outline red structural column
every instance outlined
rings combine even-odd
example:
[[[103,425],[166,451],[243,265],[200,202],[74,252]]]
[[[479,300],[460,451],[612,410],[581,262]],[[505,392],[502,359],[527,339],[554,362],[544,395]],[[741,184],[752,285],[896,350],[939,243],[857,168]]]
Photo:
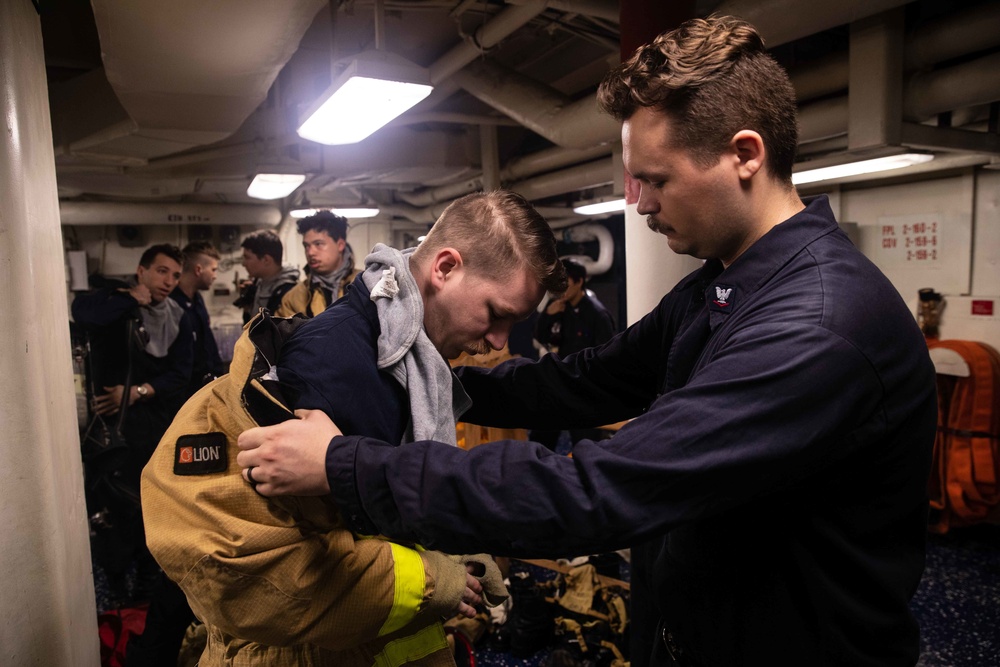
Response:
[[[620,25],[621,43],[620,50],[622,62],[627,60],[638,47],[651,41],[660,33],[676,27],[686,20],[695,17],[695,0],[621,0],[620,5]],[[624,178],[624,193],[627,204],[637,204],[639,195],[637,185],[626,171]]]
[[[637,47],[650,41],[662,32],[674,28],[684,21],[696,16],[694,0],[621,0],[620,5],[621,55],[623,61],[631,56]]]

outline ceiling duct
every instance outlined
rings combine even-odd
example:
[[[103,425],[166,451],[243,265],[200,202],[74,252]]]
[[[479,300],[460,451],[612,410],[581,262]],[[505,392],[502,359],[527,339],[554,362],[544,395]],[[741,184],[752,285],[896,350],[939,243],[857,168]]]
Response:
[[[218,225],[241,225],[275,227],[283,220],[281,212],[276,206],[239,204],[144,203],[60,201],[61,224],[65,226],[80,225],[177,225],[181,224]]]
[[[582,149],[619,140],[620,124],[599,111],[593,97],[573,101],[552,88],[521,74],[487,61],[473,62],[452,76],[452,80],[479,100],[504,113],[560,147]],[[856,0],[839,3],[824,3],[803,14],[799,0],[732,0],[716,8],[719,13],[739,15],[754,23],[772,46],[875,15],[906,4],[906,0]],[[995,80],[1000,69],[990,56],[962,66],[925,74],[907,86],[906,111],[908,116],[926,117],[935,113],[1000,98]],[[996,6],[983,11],[978,7],[918,31],[910,41],[907,56],[908,67],[921,66],[994,45],[998,41],[996,31],[982,27],[1000,14]],[[801,115],[802,141],[814,141],[844,134],[847,130],[847,97],[825,101],[804,108]],[[815,74],[805,72],[799,87],[807,88],[818,77],[825,80],[816,95],[846,88],[848,68],[845,54],[842,61],[834,58]],[[970,39],[958,37],[967,33]]]
[[[546,7],[546,0],[525,0],[517,6],[507,7],[488,22],[475,31],[475,33],[454,47],[442,56],[429,67],[431,82],[437,85],[481,56],[485,50],[497,45],[501,40],[510,35],[541,13]]]
[[[264,137],[286,140],[287,112],[325,69],[316,54],[326,55],[326,36],[314,25],[304,43],[301,38],[326,0],[292,0],[277,7],[264,0],[221,0],[217,3],[92,0],[104,56],[105,70],[53,84],[50,91],[61,187],[64,193],[170,197],[180,195],[228,197],[228,188],[251,172],[253,155],[280,152],[258,144]],[[615,4],[609,0],[513,0],[491,17],[500,5],[491,2],[481,21],[466,22],[457,45],[451,25],[444,28],[424,17],[450,5],[450,20],[471,2],[428,0],[418,3],[392,2],[408,29],[409,46],[427,63],[437,90],[399,128],[384,130],[354,151],[297,144],[281,154],[312,169],[311,189],[319,192],[350,186],[406,210],[402,217],[428,218],[430,208],[483,186],[478,170],[482,152],[470,127],[439,127],[445,123],[488,124],[516,122],[554,144],[554,148],[523,156],[517,147],[501,145],[500,182],[536,200],[608,183],[620,167],[597,165],[620,139],[620,124],[599,111],[592,93],[581,99],[559,89],[562,64],[547,69],[549,54],[557,54],[562,42],[547,40],[547,49],[533,50],[538,40],[554,30],[558,12],[570,12],[557,30],[570,30],[577,15],[586,15],[585,26],[609,21]],[[1000,35],[990,28],[1000,13],[1000,2],[953,11],[905,36],[903,94],[906,137],[913,145],[947,139],[968,148],[977,139],[989,153],[996,144],[996,134],[916,125],[911,119],[933,122],[936,113],[951,112],[954,128],[982,120],[982,108],[962,109],[961,105],[1000,99],[999,64],[989,59]],[[907,3],[900,0],[854,0],[805,6],[798,0],[732,0],[700,3],[754,21],[771,46],[853,23]],[[848,123],[847,91],[847,53],[832,56],[824,69],[817,60],[801,73],[824,102],[803,104],[800,115],[803,154],[817,155],[844,149]],[[436,115],[427,111],[459,85],[504,116],[504,120],[486,117],[466,100]],[[282,65],[301,42],[301,60],[292,60],[268,101],[267,92]],[[239,134],[226,144],[193,151],[189,148],[214,140],[239,126]],[[499,45],[515,32],[516,51],[522,43],[534,47],[512,55]],[[548,84],[497,63],[518,62]],[[550,30],[518,29],[541,16]],[[185,192],[172,180],[183,176],[192,186]],[[116,182],[148,178],[128,190]],[[222,111],[222,102],[236,101],[239,111]],[[335,11],[355,5],[338,1],[328,4]],[[969,79],[969,91],[955,91],[956,86]],[[793,72],[793,82],[799,89],[799,72]]]
[[[433,224],[452,201],[442,201],[423,207],[419,207],[397,203],[378,203],[380,214],[404,218],[416,224],[429,226]],[[573,214],[571,210],[557,207],[534,206],[535,210],[541,215],[555,228],[552,221],[560,221],[569,220],[570,224],[576,224],[588,218]]]
[[[923,26],[907,37],[904,58],[904,65],[907,70],[916,69],[980,51],[996,47],[1000,42],[1000,31],[996,30],[1000,22],[1000,4],[994,2],[981,4],[938,19]]]
[[[471,64],[452,76],[453,80],[474,97],[513,118],[544,138],[561,147],[583,149],[620,140],[621,124],[610,116],[599,111],[594,95],[575,101],[550,87],[517,72],[488,61],[479,61]]]
[[[473,63],[452,75],[452,80],[479,100],[502,112],[558,146],[566,148],[585,148],[619,140],[620,124],[599,111],[593,96],[574,101],[546,85],[487,60]],[[803,14],[797,0],[773,0],[763,3],[743,0],[724,3],[716,11],[743,16],[757,25],[772,46],[876,14],[907,3],[900,0],[873,0],[823,4],[821,8]],[[846,132],[846,102],[826,102],[812,112],[814,116],[804,120],[804,136],[812,140]],[[846,55],[843,62],[833,59],[817,75],[803,74],[799,87],[805,88],[819,75],[824,81],[823,86],[847,87]],[[950,57],[954,46],[933,46],[919,50],[918,62]],[[969,13],[946,23],[939,29],[946,35],[955,35],[975,19]],[[977,30],[973,45],[996,40],[987,31]],[[942,41],[932,32],[934,45]],[[820,94],[833,90],[820,88]]]
[[[903,114],[905,118],[924,120],[935,114],[974,105],[1000,100],[1000,54],[992,54],[959,65],[913,76],[904,87]],[[822,140],[848,133],[848,99],[846,95],[803,106],[799,111],[800,143]],[[981,149],[985,152],[993,152],[989,145],[988,135],[979,133],[976,139],[981,141]]]
[[[1000,99],[1000,53],[994,53],[959,65],[916,75],[905,88],[904,99],[904,116],[919,121],[925,120],[941,112],[993,102]]]
[[[511,183],[506,186],[531,201],[542,199],[582,189],[594,188],[614,182],[614,158],[608,157],[572,167],[559,171],[546,173],[526,180]]]
[[[905,37],[904,60],[904,71],[910,72],[923,69],[959,57],[996,48],[1000,43],[1000,32],[994,27],[1000,24],[1000,3],[992,3],[961,11],[921,27]],[[849,53],[840,52],[804,65],[789,73],[799,103],[843,91],[849,86]]]
[[[613,182],[615,166],[613,157],[608,157],[577,164],[558,171],[550,171],[528,179],[506,182],[513,172],[509,170],[503,170],[504,187],[521,195],[530,201],[534,201],[580,190],[596,188]],[[451,200],[438,199],[422,207],[407,205],[380,204],[381,209],[417,222],[425,222],[430,216],[432,221]],[[452,199],[481,188],[481,179],[475,178],[450,186],[442,186],[433,190],[436,196],[442,197],[450,191]],[[571,209],[551,207],[545,209],[536,207],[548,220],[552,226],[555,219],[577,221],[586,217],[574,214]],[[541,152],[535,165],[548,165],[559,158],[556,149]],[[603,155],[607,153],[591,149],[587,154]],[[419,195],[410,198],[415,201],[422,201]],[[520,174],[530,172],[529,164]]]
[[[115,114],[113,128],[90,127],[90,136],[80,136],[79,127],[65,153],[86,149],[88,154],[106,154],[122,161],[126,158],[148,159],[216,142],[232,135],[265,98],[278,73],[294,53],[319,9],[327,5],[326,0],[288,0],[277,4],[268,0],[173,0],[165,3],[158,0],[91,0],[100,41],[106,79],[124,112]],[[89,92],[102,89],[100,81],[80,91],[80,98],[59,99],[63,104],[90,103]],[[70,114],[65,106],[52,114],[57,118]],[[58,142],[62,133],[58,127],[54,130]]]
[[[600,145],[586,149],[567,149],[555,147],[510,160],[500,173],[500,178],[502,183],[520,180],[539,174],[605,157],[610,154],[610,147]],[[456,183],[422,190],[416,193],[400,193],[399,197],[413,206],[426,206],[433,203],[453,199],[483,188],[482,176],[477,177]]]

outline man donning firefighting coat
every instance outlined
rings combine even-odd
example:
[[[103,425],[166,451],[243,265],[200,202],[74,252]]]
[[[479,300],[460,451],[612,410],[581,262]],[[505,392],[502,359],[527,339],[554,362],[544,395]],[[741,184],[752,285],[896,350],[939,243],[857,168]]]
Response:
[[[143,502],[149,548],[168,575],[180,584],[197,616],[207,624],[209,639],[200,665],[317,665],[394,667],[401,664],[454,665],[439,619],[456,607],[466,586],[465,561],[485,561],[490,575],[500,578],[489,557],[451,557],[435,552],[419,551],[375,538],[358,538],[345,528],[329,497],[294,497],[272,500],[261,497],[245,482],[236,463],[236,439],[243,430],[292,418],[286,405],[323,409],[351,422],[355,433],[393,432],[397,442],[438,435],[454,439],[454,405],[464,410],[468,400],[441,356],[422,332],[423,307],[404,254],[380,244],[366,261],[369,270],[357,278],[346,298],[315,319],[273,319],[264,311],[250,322],[237,344],[229,374],[204,387],[181,409],[143,474]],[[498,592],[496,582],[483,580],[485,597]]]

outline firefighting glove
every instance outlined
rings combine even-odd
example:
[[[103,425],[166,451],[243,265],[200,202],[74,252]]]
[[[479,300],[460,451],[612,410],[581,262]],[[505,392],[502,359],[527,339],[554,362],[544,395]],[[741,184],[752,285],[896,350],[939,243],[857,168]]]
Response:
[[[473,565],[471,574],[480,582],[483,588],[483,599],[487,607],[495,607],[501,605],[508,599],[509,595],[507,588],[503,582],[503,577],[496,563],[491,555],[482,553],[467,555],[449,555],[448,557],[456,562],[466,566]]]
[[[436,551],[418,551],[423,562],[426,579],[424,601],[421,612],[433,618],[453,616],[462,600],[468,576],[465,567],[447,555]]]

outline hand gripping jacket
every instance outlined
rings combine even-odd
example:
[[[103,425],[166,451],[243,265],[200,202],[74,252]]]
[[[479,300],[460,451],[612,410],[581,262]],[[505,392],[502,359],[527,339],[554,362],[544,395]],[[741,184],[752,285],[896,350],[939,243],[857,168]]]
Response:
[[[142,474],[142,502],[148,547],[166,573],[183,588],[193,611],[207,625],[209,637],[200,665],[335,665],[339,667],[393,667],[406,664],[434,667],[455,664],[438,619],[455,608],[465,588],[466,572],[463,562],[436,552],[420,551],[376,538],[358,538],[346,528],[329,498],[292,497],[268,499],[258,495],[244,480],[236,460],[238,435],[246,429],[291,418],[276,383],[267,376],[283,342],[304,319],[273,320],[265,314],[252,319],[237,343],[230,373],[202,388],[183,406]]]

